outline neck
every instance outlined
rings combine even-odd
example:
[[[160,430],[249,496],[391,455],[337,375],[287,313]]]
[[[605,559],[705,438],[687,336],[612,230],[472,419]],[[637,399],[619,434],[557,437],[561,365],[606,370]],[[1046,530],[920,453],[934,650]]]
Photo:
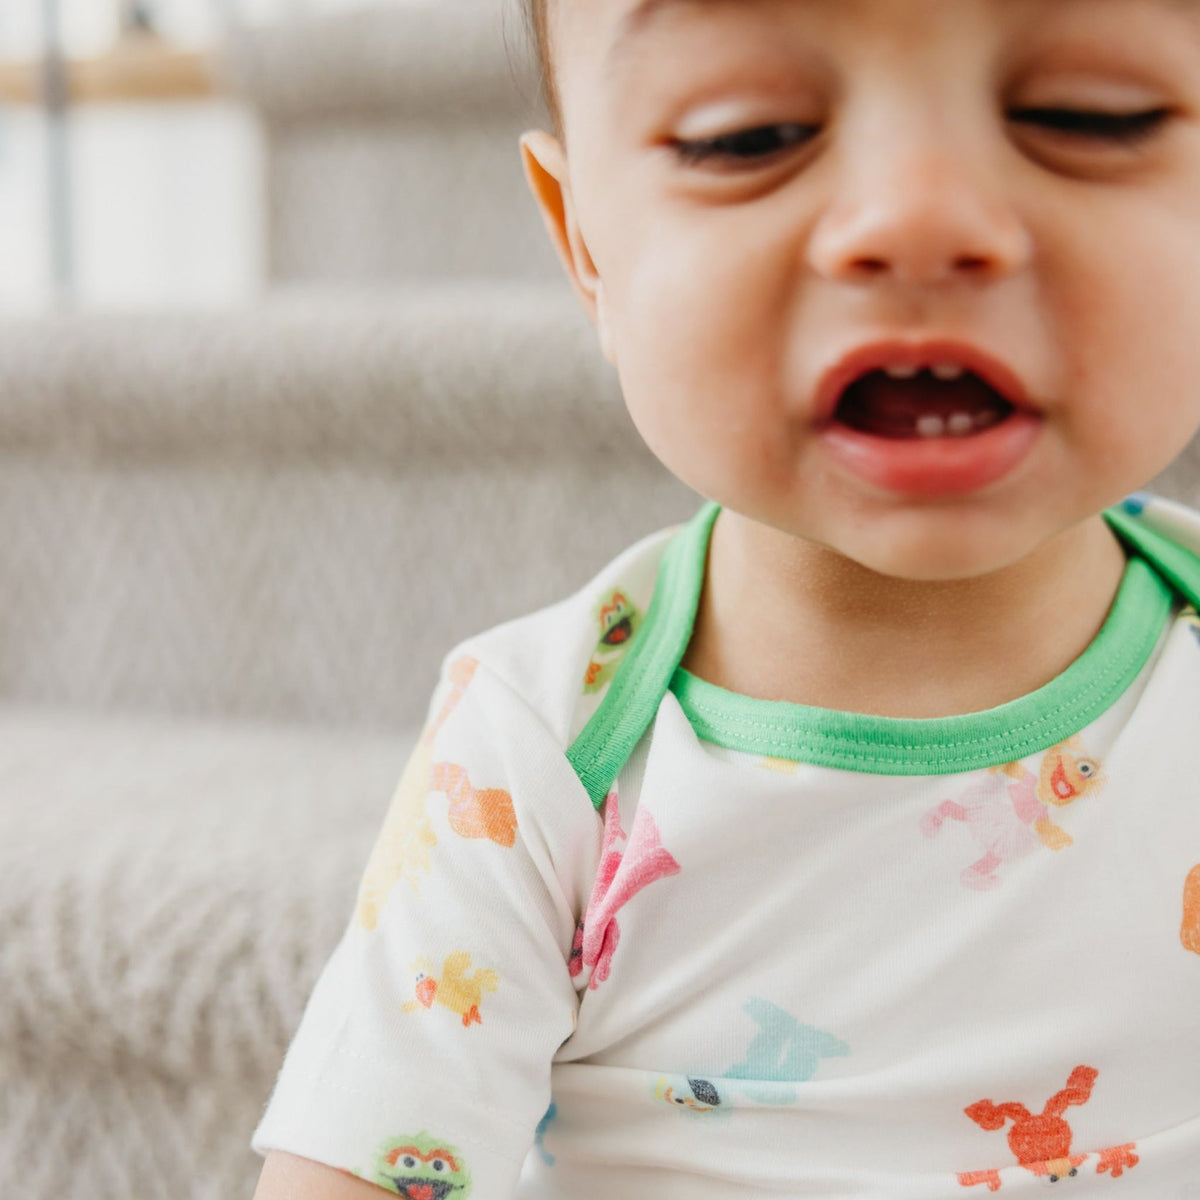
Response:
[[[1083,652],[1103,626],[1127,564],[1122,546],[1099,515],[1059,535],[1019,562],[980,578],[933,582],[905,580],[878,574],[823,546],[783,533],[723,508],[715,523],[694,633],[681,665],[704,680],[743,695],[887,717],[934,718],[979,711],[1011,701],[1049,683]]]

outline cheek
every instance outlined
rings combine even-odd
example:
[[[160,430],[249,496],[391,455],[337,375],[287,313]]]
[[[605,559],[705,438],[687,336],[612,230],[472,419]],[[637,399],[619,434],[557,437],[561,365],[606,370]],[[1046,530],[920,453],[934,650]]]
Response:
[[[1153,220],[1133,220],[1124,210],[1085,214],[1085,228],[1120,228],[1120,236],[1081,238],[1077,228],[1067,225],[1040,231],[1039,244],[1051,248],[1041,270],[1045,285],[1044,305],[1036,310],[1049,317],[1050,343],[1061,348],[1064,373],[1047,395],[1063,441],[1058,444],[1064,467],[1083,462],[1114,489],[1143,486],[1188,444],[1200,422],[1200,342],[1186,315],[1200,309],[1200,234],[1192,211],[1163,204],[1156,207]]]
[[[648,424],[659,410],[664,420],[671,409],[686,408],[692,420],[729,434],[752,426],[751,418],[766,420],[786,407],[786,369],[795,332],[791,328],[799,280],[786,266],[787,253],[771,253],[769,237],[747,234],[744,222],[665,221],[659,232],[648,228],[643,244],[627,245],[627,271],[615,273],[616,294],[607,283],[620,379],[632,412],[639,409]]]

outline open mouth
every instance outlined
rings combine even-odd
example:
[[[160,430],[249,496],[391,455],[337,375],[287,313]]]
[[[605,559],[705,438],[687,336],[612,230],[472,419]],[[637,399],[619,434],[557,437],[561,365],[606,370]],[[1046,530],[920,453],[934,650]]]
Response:
[[[849,386],[842,395],[834,414],[835,421],[866,434],[889,439],[967,438],[1000,424],[1016,411],[1013,405],[976,374],[966,370],[956,379],[940,379],[926,368],[908,378],[896,378],[882,370],[872,371]]]

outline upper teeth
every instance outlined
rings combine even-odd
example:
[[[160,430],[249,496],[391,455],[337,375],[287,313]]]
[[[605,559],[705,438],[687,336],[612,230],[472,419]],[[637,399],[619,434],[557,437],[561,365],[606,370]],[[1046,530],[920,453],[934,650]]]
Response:
[[[949,381],[957,379],[963,375],[965,368],[957,364],[951,363],[939,363],[931,366],[932,373],[939,379]],[[898,379],[906,379],[913,378],[918,372],[918,368],[910,365],[895,364],[883,367],[890,377]]]

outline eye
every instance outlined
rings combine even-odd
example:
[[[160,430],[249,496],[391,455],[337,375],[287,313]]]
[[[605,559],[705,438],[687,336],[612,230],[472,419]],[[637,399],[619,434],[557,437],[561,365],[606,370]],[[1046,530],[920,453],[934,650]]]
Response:
[[[412,1156],[408,1155],[403,1158],[403,1165],[407,1168],[411,1169],[416,1167],[416,1159]]]
[[[819,127],[789,123],[761,127],[725,134],[709,139],[684,141],[676,139],[670,143],[671,150],[681,160],[692,165],[714,159],[730,163],[755,165],[773,157],[783,150],[807,140]]]
[[[439,1158],[433,1160],[432,1165],[433,1170],[440,1172],[444,1170],[446,1165],[444,1161]]]
[[[787,123],[753,128],[698,140],[671,140],[670,149],[679,160],[690,166],[712,161],[738,166],[753,167],[765,163],[790,148],[808,141],[820,131],[820,126]],[[1116,113],[1050,108],[1029,108],[1012,111],[1010,119],[1022,123],[1037,125],[1085,141],[1135,145],[1151,138],[1171,116],[1172,109],[1164,108],[1128,113]]]
[[[1010,115],[1013,120],[1051,128],[1068,136],[1094,141],[1106,141],[1121,144],[1134,144],[1144,141],[1154,134],[1171,115],[1171,110],[1166,108],[1130,113],[1114,113],[1048,108],[1017,109]]]

